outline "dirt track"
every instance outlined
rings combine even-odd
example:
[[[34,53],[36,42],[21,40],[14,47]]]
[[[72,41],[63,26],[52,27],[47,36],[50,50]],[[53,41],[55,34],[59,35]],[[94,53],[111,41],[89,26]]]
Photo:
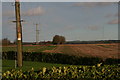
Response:
[[[118,44],[67,44],[65,45],[59,45],[55,48],[52,50],[46,50],[43,52],[56,53],[62,53],[71,55],[80,56],[94,56],[104,58],[119,58],[118,55],[119,57],[118,48]]]

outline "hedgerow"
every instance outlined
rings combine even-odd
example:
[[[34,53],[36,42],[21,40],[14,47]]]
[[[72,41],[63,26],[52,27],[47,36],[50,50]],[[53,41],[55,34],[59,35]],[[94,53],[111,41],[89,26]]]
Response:
[[[34,61],[41,62],[56,63],[64,64],[77,65],[94,65],[98,63],[102,63],[101,62],[105,64],[112,65],[112,64],[116,64],[120,63],[120,59],[113,59],[109,58],[103,61],[103,59],[96,57],[86,57],[72,56],[64,54],[58,53],[50,53],[36,52],[30,52],[32,53],[28,52],[23,52],[23,60],[26,61]],[[10,60],[14,60],[15,58],[15,56],[16,52],[11,51],[9,52],[4,52],[2,53],[2,57],[3,61],[5,59]]]
[[[103,60],[101,58],[95,57],[83,57],[73,56],[57,53],[50,53],[36,52],[30,52],[32,53],[28,52],[23,52],[23,61],[36,61],[41,62],[56,63],[64,64],[79,65],[93,65],[101,62]],[[17,53],[12,51],[10,52],[4,52],[3,51],[2,56],[3,61],[5,59],[10,60],[14,60],[15,58],[15,53]]]

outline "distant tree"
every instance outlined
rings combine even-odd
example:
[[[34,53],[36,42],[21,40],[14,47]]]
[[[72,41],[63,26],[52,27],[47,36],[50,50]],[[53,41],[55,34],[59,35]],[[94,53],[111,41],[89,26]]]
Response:
[[[17,40],[15,39],[13,43],[13,44],[17,44]]]
[[[65,42],[65,37],[64,36],[60,36],[60,44],[64,44]]]
[[[62,36],[59,36],[60,39],[59,44],[62,44]]]
[[[62,36],[62,43],[63,45],[66,41],[64,36]]]
[[[57,35],[56,34],[53,38],[53,42],[51,43],[56,44],[64,44],[65,42],[65,37]]]
[[[10,40],[7,39],[9,38],[6,38],[2,39],[2,45],[7,45],[5,46],[10,45]]]
[[[53,42],[51,43],[55,44],[59,44],[60,43],[60,39],[59,35],[55,35],[53,38]]]

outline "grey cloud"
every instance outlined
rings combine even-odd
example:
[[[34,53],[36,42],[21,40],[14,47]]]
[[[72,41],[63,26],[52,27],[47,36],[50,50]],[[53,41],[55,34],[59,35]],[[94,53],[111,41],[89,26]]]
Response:
[[[104,16],[108,18],[116,15],[117,14],[108,14]]]
[[[66,30],[72,30],[77,28],[72,25],[68,25],[63,28]]]
[[[107,18],[114,17],[118,17],[118,13],[114,13],[116,14],[108,14],[104,16]]]
[[[119,19],[115,19],[113,20],[108,22],[108,24],[119,24],[120,22],[120,21],[117,20]]]
[[[21,13],[23,14],[21,15],[26,16],[36,16],[41,15],[45,13],[44,9],[42,7],[38,6],[37,8],[30,9]]]
[[[78,6],[89,7],[100,6],[104,6],[112,4],[114,2],[79,2],[77,3],[76,3],[72,6]]]
[[[3,11],[2,14],[4,16],[8,16],[12,17],[16,14],[15,13],[14,11]]]
[[[100,29],[100,27],[96,25],[92,25],[94,26],[88,26],[87,28],[91,30],[95,31]]]
[[[30,9],[25,11],[21,11],[21,15],[24,16],[37,16],[41,15],[45,13],[45,11],[42,7],[38,6],[38,7]],[[13,16],[11,17],[15,16],[15,12],[13,11],[4,11],[3,14],[3,16],[8,16],[10,17]]]
[[[116,17],[119,17],[120,16],[120,12],[117,13],[113,15]]]

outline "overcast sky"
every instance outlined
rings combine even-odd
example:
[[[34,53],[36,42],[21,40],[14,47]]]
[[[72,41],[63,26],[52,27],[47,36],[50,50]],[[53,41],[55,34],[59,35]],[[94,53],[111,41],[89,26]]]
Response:
[[[66,40],[82,40],[80,41],[86,40],[84,41],[93,40],[114,40],[118,39],[118,5],[117,3],[109,2],[85,2],[60,2],[35,2],[21,2],[21,18],[27,22],[23,23],[22,24],[23,37],[23,41],[31,41],[31,42],[36,40],[36,31],[35,33],[36,28],[34,24],[37,23],[39,23],[38,28],[40,30],[39,39],[40,41],[47,40],[52,40],[53,36],[56,35],[61,35],[66,37]],[[3,38],[7,38],[6,37],[12,41],[14,41],[16,38],[16,27],[15,23],[10,22],[13,20],[15,20],[14,7],[14,3],[8,2],[3,2],[2,5],[2,32]]]

